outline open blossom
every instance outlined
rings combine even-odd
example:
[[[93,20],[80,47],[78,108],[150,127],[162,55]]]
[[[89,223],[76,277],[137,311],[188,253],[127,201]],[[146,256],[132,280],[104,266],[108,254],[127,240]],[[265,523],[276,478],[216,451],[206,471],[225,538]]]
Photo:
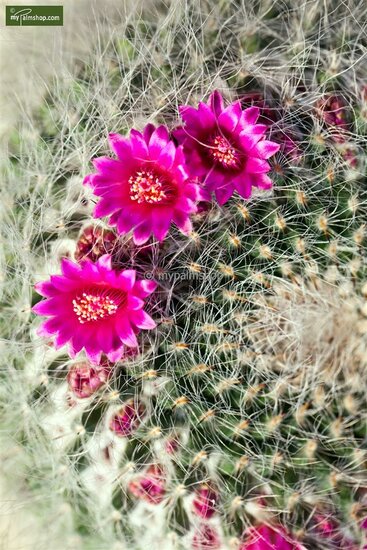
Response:
[[[250,198],[253,187],[268,189],[273,185],[267,174],[270,170],[270,165],[266,160],[279,150],[279,144],[266,140],[264,135],[269,126],[262,124],[257,124],[260,112],[259,107],[251,107],[242,111],[240,100],[224,107],[223,99],[219,92],[215,91],[211,95],[207,104],[200,101],[198,109],[190,106],[180,106],[180,113],[185,125],[174,132],[174,136],[183,147],[191,177],[203,183],[206,189],[214,192],[219,203],[224,204],[236,190],[243,198]]]
[[[240,550],[305,550],[304,546],[299,543],[280,525],[269,526],[264,524],[259,526],[248,529],[245,534],[246,538],[244,543],[241,545]]]
[[[128,487],[131,493],[137,498],[144,500],[149,503],[154,504],[158,504],[163,500],[165,493],[165,474],[162,468],[158,464],[150,465],[145,472],[129,483]]]
[[[188,179],[182,148],[176,146],[169,136],[168,130],[163,126],[156,128],[151,124],[147,124],[142,134],[136,130],[130,130],[130,140],[118,134],[109,134],[110,145],[118,159],[103,157],[93,160],[97,173],[88,175],[83,182],[90,185],[95,195],[101,197],[94,211],[96,217],[110,216],[109,223],[116,227],[121,235],[133,230],[134,242],[138,245],[145,243],[152,234],[160,241],[165,238],[173,221],[183,233],[188,234],[191,230],[190,215],[196,212],[196,203],[200,196],[199,186]]]
[[[137,281],[135,270],[114,271],[111,267],[111,256],[105,254],[95,264],[88,259],[79,265],[64,258],[61,263],[62,275],[52,275],[49,281],[38,283],[35,287],[38,293],[47,298],[34,306],[33,311],[40,315],[50,317],[40,327],[39,334],[46,337],[55,336],[54,343],[57,348],[69,343],[69,352],[72,358],[84,348],[87,355],[92,363],[99,364],[102,353],[106,354],[109,360],[116,361],[122,357],[125,346],[134,348],[138,347],[136,335],[140,329],[152,329],[157,325],[144,310],[144,299],[156,289],[156,283],[148,280]]]

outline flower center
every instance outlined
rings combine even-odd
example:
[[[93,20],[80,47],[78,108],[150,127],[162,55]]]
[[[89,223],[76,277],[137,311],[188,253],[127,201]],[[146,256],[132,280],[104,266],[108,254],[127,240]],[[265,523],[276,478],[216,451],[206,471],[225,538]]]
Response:
[[[232,168],[238,165],[238,156],[237,152],[223,136],[217,135],[210,144],[210,153],[214,160],[226,167]]]
[[[119,306],[119,302],[116,300],[105,294],[101,294],[90,292],[84,292],[73,300],[73,309],[80,323],[83,324],[89,321],[98,321],[114,314],[117,310]]]
[[[140,171],[129,178],[130,190],[130,199],[139,203],[148,203],[150,204],[159,203],[168,198],[164,188],[164,183],[151,171]]]

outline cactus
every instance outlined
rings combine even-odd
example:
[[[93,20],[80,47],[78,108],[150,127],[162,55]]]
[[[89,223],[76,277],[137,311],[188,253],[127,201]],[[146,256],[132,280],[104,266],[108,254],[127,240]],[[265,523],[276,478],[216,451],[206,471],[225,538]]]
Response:
[[[19,475],[37,504],[43,528],[52,521],[54,541],[74,548],[155,549],[351,549],[363,548],[367,501],[366,450],[367,298],[365,260],[366,182],[365,175],[366,101],[360,53],[350,47],[358,32],[348,26],[343,37],[337,23],[327,21],[332,5],[315,2],[295,10],[293,24],[301,39],[294,42],[287,32],[289,9],[270,3],[226,1],[218,4],[176,2],[155,11],[133,15],[108,36],[101,34],[93,56],[67,83],[57,81],[29,128],[25,121],[11,142],[5,220],[2,226],[5,248],[3,264],[7,280],[2,297],[5,371],[2,401],[5,432],[3,467],[10,477],[14,455],[19,457]],[[166,125],[176,140],[183,123],[176,107],[208,99],[214,88],[220,89],[228,104],[238,98],[243,109],[257,105],[267,137],[281,146],[271,162],[272,190],[256,190],[249,199],[236,194],[222,206],[203,195],[191,217],[192,228],[187,236],[173,226],[163,241],[136,239],[109,225],[106,215],[96,221],[91,213],[98,198],[81,182],[90,171],[90,159],[107,153],[106,133],[127,134],[131,127],[143,129],[147,122]],[[154,281],[143,306],[158,326],[137,332],[137,343],[94,362],[93,346],[71,358],[61,340],[57,350],[49,337],[35,334],[40,323],[31,312],[31,306],[45,314],[45,304],[32,289],[34,284],[60,272],[60,265],[105,270],[107,257],[109,273],[135,272],[136,281]],[[350,11],[343,5],[336,7],[335,20],[347,22]],[[112,302],[98,303],[97,315],[108,316]],[[83,301],[74,303],[78,316],[90,315]],[[66,290],[67,272],[53,281]]]

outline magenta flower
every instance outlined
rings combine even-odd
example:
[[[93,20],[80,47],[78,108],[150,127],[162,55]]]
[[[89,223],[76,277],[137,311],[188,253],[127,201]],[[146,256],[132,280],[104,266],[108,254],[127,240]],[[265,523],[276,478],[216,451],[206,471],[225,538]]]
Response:
[[[154,464],[149,466],[145,473],[139,476],[134,480],[130,482],[128,487],[131,493],[137,498],[144,500],[149,503],[154,504],[158,504],[163,500],[165,493],[165,481],[166,477],[162,468],[158,464]]]
[[[156,283],[148,280],[137,281],[135,270],[114,271],[111,267],[111,255],[103,255],[95,264],[88,259],[79,265],[64,258],[61,263],[62,275],[52,275],[49,281],[38,283],[35,287],[38,293],[47,298],[34,306],[33,311],[38,314],[51,317],[40,326],[39,334],[48,337],[55,335],[54,345],[58,348],[69,342],[69,352],[72,358],[84,348],[87,355],[92,363],[99,364],[103,352],[113,362],[121,358],[124,352],[124,346],[136,348],[138,344],[136,336],[140,329],[152,329],[157,325],[144,310],[144,299],[156,289]]]
[[[263,139],[268,126],[263,124],[256,124],[260,112],[258,107],[251,107],[242,111],[240,100],[224,108],[223,99],[219,92],[215,91],[211,95],[207,104],[200,101],[198,109],[188,106],[180,106],[180,113],[185,125],[174,132],[175,137],[183,147],[191,177],[203,183],[206,189],[215,192],[218,203],[223,204],[231,197],[235,190],[244,198],[250,198],[253,187],[268,189],[273,185],[267,174],[271,168],[267,160],[279,150],[279,144]]]
[[[118,134],[110,134],[109,138],[111,147],[118,158],[101,157],[92,161],[98,173],[88,175],[83,182],[91,186],[95,194],[101,198],[93,212],[96,217],[110,216],[109,223],[116,227],[121,235],[133,230],[134,242],[138,245],[145,243],[152,234],[160,241],[164,240],[173,221],[183,233],[188,234],[192,227],[189,216],[197,211],[196,204],[200,197],[200,189],[198,185],[189,181],[182,148],[176,146],[169,136],[168,130],[163,125],[156,129],[152,124],[148,124],[142,133],[131,129],[129,140]]]
[[[110,430],[120,437],[127,437],[138,428],[146,413],[146,407],[141,403],[136,403],[132,400],[123,405],[112,417],[109,424]]]
[[[296,541],[282,526],[278,525],[271,526],[265,525],[259,525],[261,526],[249,528],[246,533],[247,538],[239,550],[305,550],[303,546]]]

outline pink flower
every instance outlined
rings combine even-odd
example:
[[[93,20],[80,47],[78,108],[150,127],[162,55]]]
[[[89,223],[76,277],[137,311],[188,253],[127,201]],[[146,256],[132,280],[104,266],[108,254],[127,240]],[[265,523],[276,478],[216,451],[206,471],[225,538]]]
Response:
[[[146,412],[145,406],[139,402],[137,403],[132,400],[123,405],[112,417],[109,424],[110,430],[120,437],[126,437],[138,428]]]
[[[124,346],[136,348],[138,344],[136,336],[140,329],[153,329],[157,325],[144,310],[144,299],[156,289],[156,283],[148,280],[137,281],[135,270],[114,271],[111,267],[111,256],[105,254],[94,263],[87,259],[80,266],[64,258],[61,263],[62,275],[52,275],[49,281],[38,283],[35,287],[38,293],[47,298],[34,306],[33,311],[38,314],[50,317],[40,327],[39,334],[48,337],[55,335],[54,345],[58,348],[69,342],[69,352],[72,358],[84,348],[87,355],[92,363],[99,364],[103,352],[113,362],[121,358],[124,352]]]
[[[193,507],[196,513],[200,515],[203,518],[207,519],[213,516],[216,511],[218,500],[218,494],[212,487],[207,484],[202,484],[195,492],[195,497],[193,501]]]
[[[112,368],[107,364],[99,366],[91,365],[85,362],[72,365],[68,372],[67,379],[71,391],[80,399],[87,398],[94,394],[97,390],[105,384],[112,372]]]
[[[111,147],[118,158],[101,157],[92,161],[98,173],[89,175],[84,180],[101,199],[96,206],[94,213],[96,217],[110,216],[109,223],[116,226],[119,233],[123,234],[133,230],[134,242],[139,245],[145,243],[152,234],[161,242],[167,234],[172,221],[176,224],[183,233],[188,234],[191,230],[190,214],[196,213],[196,202],[200,197],[200,190],[198,185],[189,181],[182,148],[176,146],[169,136],[168,130],[163,125],[156,129],[152,124],[148,124],[142,133],[131,129],[129,140],[118,134],[110,134],[109,138]]]
[[[185,154],[191,177],[201,181],[209,191],[214,191],[219,204],[223,204],[231,197],[235,190],[244,198],[250,198],[253,186],[268,190],[273,184],[267,174],[271,168],[267,160],[279,150],[279,144],[263,139],[268,126],[261,124],[256,124],[260,111],[258,107],[251,107],[242,111],[240,100],[224,108],[223,99],[219,92],[215,91],[211,95],[207,104],[200,101],[198,109],[188,106],[180,106],[180,114],[186,126],[176,130],[174,134],[179,143],[183,144]]]
[[[298,543],[281,525],[267,526],[269,525],[261,525],[257,527],[252,527],[246,531],[247,538],[240,548],[240,550],[305,550],[303,546]]]
[[[149,466],[145,473],[139,476],[134,480],[129,483],[129,491],[136,497],[152,504],[158,504],[163,500],[165,492],[165,477],[164,472],[159,465],[154,464],[154,465]]]
[[[217,532],[210,526],[206,524],[202,524],[198,529],[194,535],[192,542],[192,548],[195,550],[218,550],[221,546],[219,537]]]

